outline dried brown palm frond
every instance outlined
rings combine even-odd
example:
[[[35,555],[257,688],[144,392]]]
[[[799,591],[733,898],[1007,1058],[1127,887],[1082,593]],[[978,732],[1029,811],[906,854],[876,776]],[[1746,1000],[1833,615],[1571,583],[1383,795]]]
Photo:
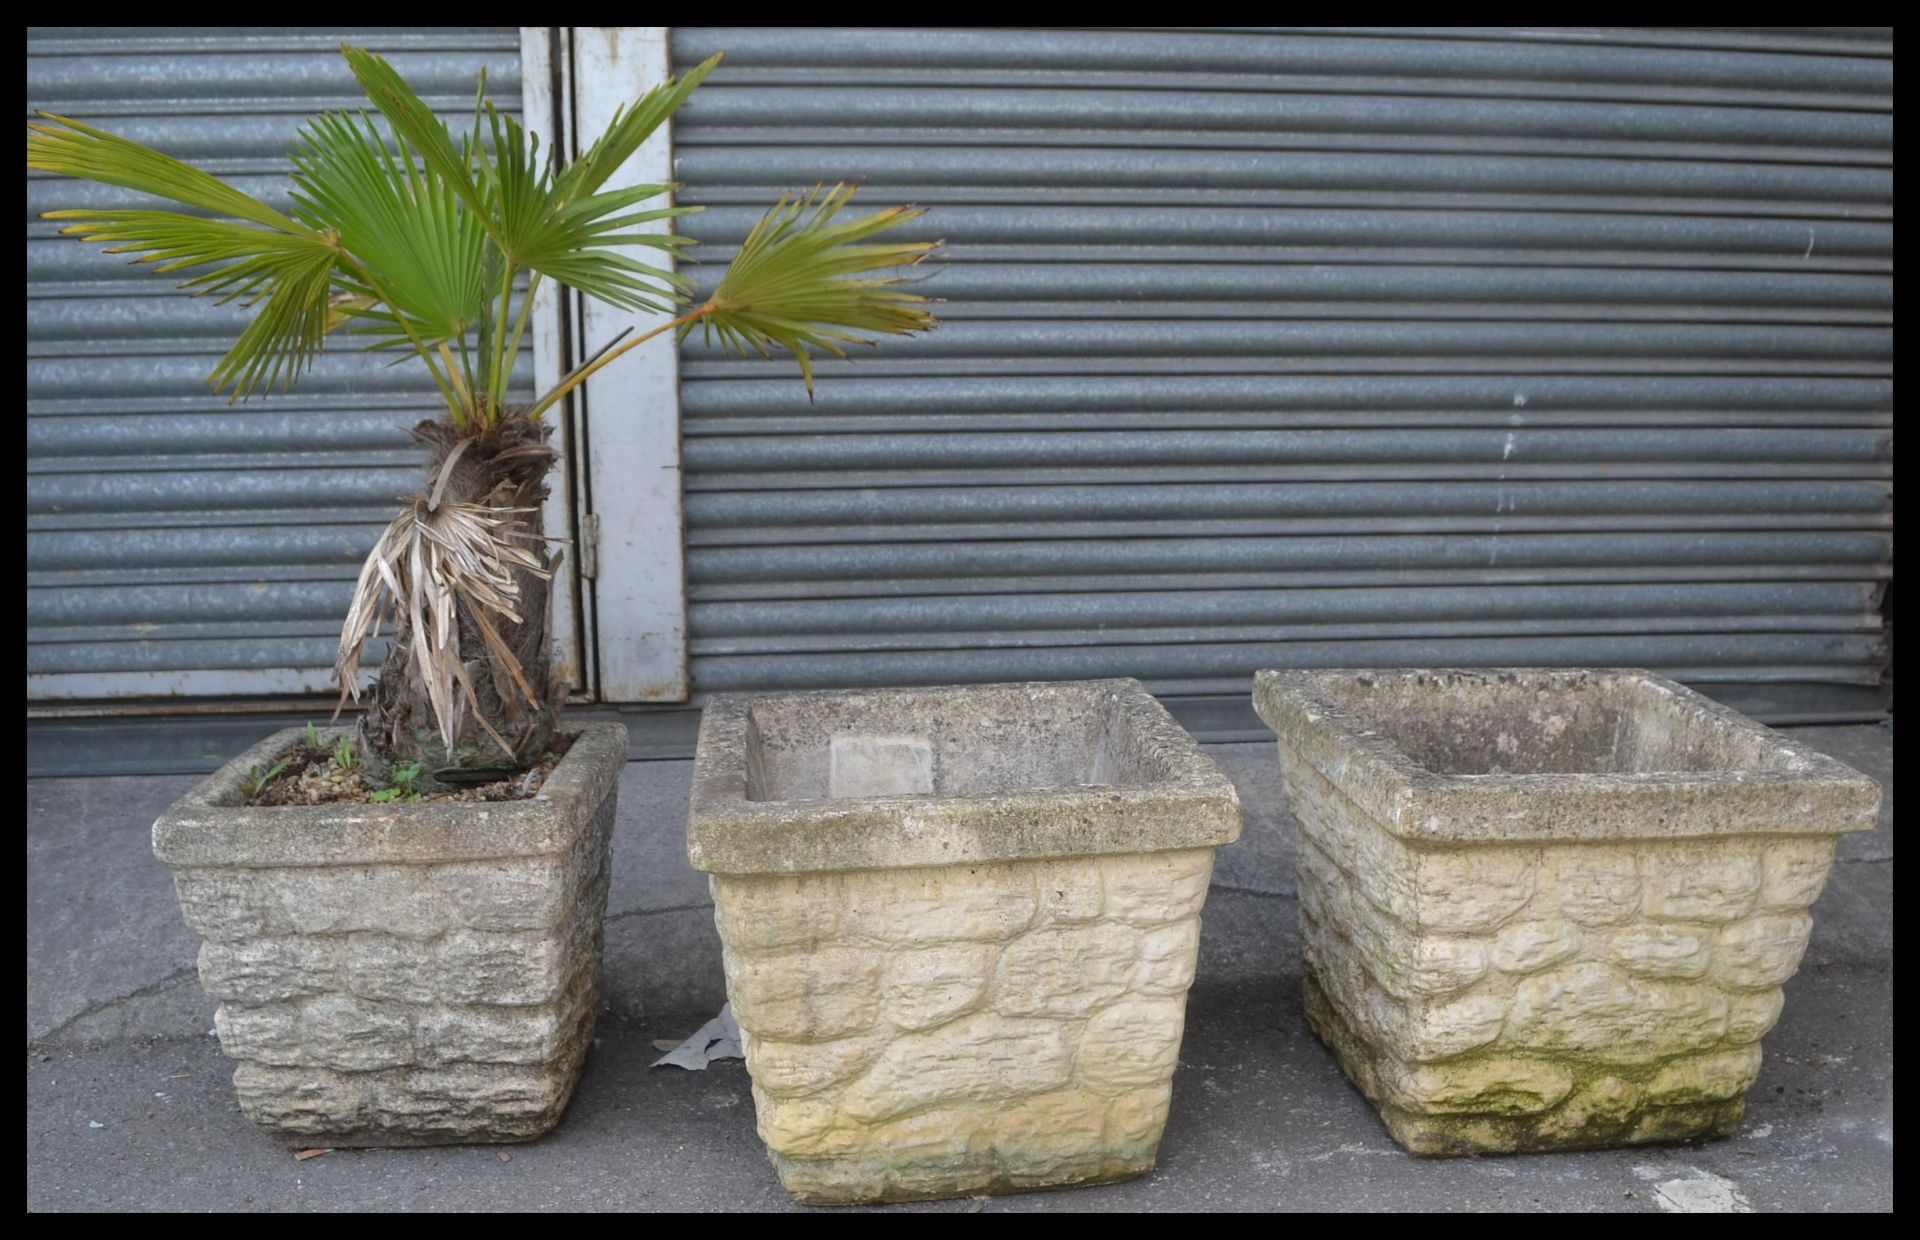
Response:
[[[516,570],[547,580],[552,574],[520,516],[533,510],[443,498],[461,451],[457,448],[443,463],[432,491],[414,496],[388,526],[362,566],[334,666],[343,689],[338,709],[359,696],[358,678],[366,642],[378,635],[384,622],[393,626],[397,640],[389,657],[409,659],[408,676],[428,701],[444,744],[451,750],[462,732],[475,691],[459,651],[462,613],[482,635],[496,663],[535,710],[541,703],[522,665],[500,634],[496,619],[522,624]],[[518,757],[479,710],[471,715],[512,761]]]

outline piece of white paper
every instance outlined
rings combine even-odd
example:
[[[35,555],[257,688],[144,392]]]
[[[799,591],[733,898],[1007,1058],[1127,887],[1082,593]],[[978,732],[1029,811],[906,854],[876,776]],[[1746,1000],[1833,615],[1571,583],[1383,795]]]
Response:
[[[690,1070],[704,1070],[713,1059],[743,1059],[739,1032],[729,1005],[723,1005],[721,1012],[685,1041],[653,1063],[653,1067],[672,1065]]]

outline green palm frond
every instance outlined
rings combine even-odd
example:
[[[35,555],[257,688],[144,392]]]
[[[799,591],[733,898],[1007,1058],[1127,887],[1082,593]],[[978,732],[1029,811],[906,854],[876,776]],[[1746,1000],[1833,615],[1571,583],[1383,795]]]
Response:
[[[246,329],[209,376],[216,390],[231,387],[236,400],[245,398],[261,387],[288,387],[321,350],[325,337],[335,323],[333,291],[337,253],[329,248],[279,270],[267,283],[260,307]]]
[[[550,164],[542,164],[539,138],[526,132],[515,118],[501,116],[489,101],[481,100],[476,109],[474,132],[467,144],[468,157],[475,163],[486,212],[504,254],[518,254],[537,236],[552,208],[552,177]],[[483,119],[493,138],[491,153],[485,150],[480,142]]]
[[[28,167],[141,191],[215,217],[141,208],[54,212],[68,233],[130,253],[160,272],[190,271],[185,288],[256,307],[255,318],[214,371],[211,381],[242,399],[265,384],[289,381],[308,365],[329,332],[351,322],[379,348],[407,345],[432,374],[458,427],[499,418],[535,290],[547,278],[620,308],[667,313],[686,304],[691,282],[671,271],[671,259],[689,240],[654,228],[699,208],[670,206],[671,184],[605,189],[606,183],[718,66],[718,55],[624,107],[584,155],[563,168],[518,121],[496,111],[481,75],[471,129],[458,138],[383,57],[344,45],[349,66],[392,133],[382,133],[369,115],[324,114],[304,128],[293,152],[295,209],[287,215],[181,161],[89,125],[49,115],[29,128]],[[873,241],[877,235],[920,214],[900,207],[849,220],[837,218],[854,190],[838,185],[783,199],[752,229],[711,298],[663,326],[604,350],[525,411],[533,419],[601,367],[655,335],[676,329],[683,338],[695,322],[737,353],[791,351],[812,394],[812,351],[846,357],[845,346],[877,335],[915,333],[935,326],[925,299],[898,288],[900,277],[868,274],[919,263],[938,243]],[[641,260],[635,249],[660,253],[659,266]]]
[[[671,191],[672,185],[652,185],[600,194],[598,190],[719,63],[717,55],[679,79],[661,85],[621,112],[587,152],[556,175],[519,122],[482,103],[493,141],[490,152],[473,140],[457,145],[450,130],[382,56],[345,45],[342,50],[364,91],[404,141],[420,152],[422,160],[477,215],[511,267],[535,271],[622,308],[662,311],[673,305],[684,282],[668,271],[610,251],[634,245],[673,249],[686,243],[679,237],[631,231],[637,226],[690,213],[694,208],[665,207],[631,212],[635,205]]]
[[[573,162],[558,178],[565,202],[595,193],[678,108],[722,61],[723,53],[716,53],[679,79],[671,79],[642,96],[634,105],[617,110],[608,128],[580,158]]]
[[[843,343],[866,343],[865,333],[900,335],[929,330],[936,325],[925,298],[893,288],[902,281],[898,276],[857,278],[861,273],[919,264],[937,247],[938,242],[863,243],[869,238],[923,214],[919,209],[892,208],[841,223],[834,218],[855,193],[852,186],[841,184],[782,199],[751,230],[709,301],[712,310],[699,320],[703,329],[743,356],[750,349],[769,357],[775,345],[791,352],[798,362],[810,396],[813,389],[810,346],[844,358]],[[690,321],[679,328],[682,339],[694,327]]]
[[[636,246],[676,252],[690,243],[684,238],[670,234],[628,231],[642,224],[689,214],[698,208],[666,207],[626,213],[625,208],[667,191],[668,186],[642,186],[591,196],[554,214],[538,239],[524,250],[527,266],[599,300],[622,308],[669,312],[684,300],[691,281],[666,268],[645,264],[614,248]]]
[[[711,297],[680,317],[622,343],[610,344],[527,407],[526,416],[537,419],[567,394],[623,355],[670,329],[682,340],[698,325],[744,356],[749,349],[770,358],[776,346],[794,354],[811,399],[813,388],[810,346],[845,358],[844,343],[868,343],[867,333],[902,335],[931,329],[937,325],[925,297],[899,290],[900,276],[856,278],[866,272],[914,266],[936,251],[940,241],[865,244],[870,237],[922,215],[919,209],[893,208],[845,222],[834,221],[855,190],[843,184],[782,199],[759,221],[743,243]]]
[[[276,273],[307,265],[308,260],[337,255],[337,243],[320,233],[285,233],[227,220],[216,220],[166,211],[129,209],[51,211],[44,218],[71,221],[61,232],[88,242],[108,242],[104,252],[140,254],[137,264],[153,264],[153,273],[164,274],[213,264],[215,268],[186,280],[181,286],[198,294],[219,293],[221,303],[251,292],[270,281]]]
[[[488,236],[478,217],[462,208],[457,191],[430,163],[418,162],[404,145],[395,150],[368,119],[330,113],[314,119],[303,131],[293,150],[296,214],[311,227],[332,231],[353,260],[340,282],[351,295],[384,303],[382,308],[357,311],[377,345],[458,341],[485,316],[493,290],[488,278]]]
[[[683,298],[680,291],[691,283],[673,273],[612,251],[614,247],[641,246],[672,251],[686,245],[686,239],[667,234],[632,231],[638,226],[691,213],[695,208],[664,207],[638,211],[628,209],[672,190],[671,185],[647,185],[565,200],[568,187],[557,184],[549,169],[540,166],[537,141],[512,117],[501,116],[489,103],[486,110],[493,142],[491,157],[480,160],[480,173],[498,234],[505,239],[504,251],[514,263],[560,281],[588,295],[623,308],[665,312]]]
[[[470,158],[454,140],[445,122],[438,117],[384,58],[360,48],[343,44],[341,51],[365,93],[383,115],[401,141],[419,154],[423,163],[492,231],[487,205],[478,180],[473,175]],[[495,232],[494,241],[506,249],[503,239]]]
[[[246,220],[283,232],[302,232],[296,222],[262,202],[192,166],[136,142],[65,117],[41,111],[42,124],[28,124],[27,167],[135,190],[201,209],[218,216]]]
[[[295,220],[197,169],[133,141],[64,118],[43,114],[48,123],[32,125],[28,141],[28,168],[78,176],[164,198],[228,218],[215,218],[142,208],[48,211],[46,218],[68,222],[62,232],[86,241],[108,243],[106,252],[136,254],[158,274],[207,267],[182,285],[198,295],[216,294],[220,302],[243,298],[260,309],[209,377],[215,388],[242,400],[264,386],[287,385],[310,364],[335,320],[331,300],[341,254],[336,235]]]

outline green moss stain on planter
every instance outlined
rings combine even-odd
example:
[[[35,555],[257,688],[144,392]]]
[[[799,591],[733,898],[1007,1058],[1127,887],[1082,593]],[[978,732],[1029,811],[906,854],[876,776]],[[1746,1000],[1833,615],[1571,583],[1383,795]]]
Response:
[[[688,847],[697,867],[709,870],[730,995],[751,1076],[758,1126],[785,1189],[798,1200],[823,1203],[918,1199],[1102,1183],[1151,1170],[1167,1115],[1215,848],[1236,838],[1241,817],[1231,784],[1135,681],[717,698],[706,708],[696,765]]]
[[[789,1191],[804,1200],[891,1200],[1109,1181],[1151,1170],[1167,1110],[1199,940],[1199,912],[1213,864],[1211,848],[1157,854],[777,878],[714,875],[716,917],[726,938],[729,993],[754,1081],[758,1128]],[[753,946],[757,926],[801,923],[813,909],[834,929],[799,945]],[[1070,907],[1058,899],[1069,888],[1083,896]]]
[[[1424,1155],[1575,1149],[1728,1135],[1736,1128],[1761,1061],[1760,1040],[1782,1012],[1782,985],[1798,967],[1839,833],[1872,826],[1880,790],[1873,782],[1672,684],[1636,672],[1504,672],[1261,673],[1255,701],[1280,736],[1279,757],[1297,832],[1307,1019],[1405,1147]]]

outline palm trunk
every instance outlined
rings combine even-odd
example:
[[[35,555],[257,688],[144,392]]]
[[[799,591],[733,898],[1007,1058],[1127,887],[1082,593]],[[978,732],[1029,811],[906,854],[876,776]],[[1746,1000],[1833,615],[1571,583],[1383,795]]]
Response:
[[[419,764],[421,775],[412,786],[425,791],[481,782],[525,769],[543,756],[552,742],[565,692],[552,671],[550,632],[550,581],[516,567],[521,623],[498,620],[495,625],[542,701],[530,706],[462,604],[458,614],[459,652],[474,693],[452,747],[445,745],[415,660],[405,617],[402,613],[359,729],[360,749],[372,777],[385,780],[392,767]],[[545,478],[557,456],[547,442],[552,428],[513,412],[492,427],[469,437],[448,478],[444,498],[531,511],[516,514],[523,530],[544,536],[542,505],[548,493]],[[443,423],[429,420],[412,432],[431,452],[429,478],[437,479],[444,461],[463,442],[463,435]],[[511,751],[511,755],[472,718],[481,715]]]

